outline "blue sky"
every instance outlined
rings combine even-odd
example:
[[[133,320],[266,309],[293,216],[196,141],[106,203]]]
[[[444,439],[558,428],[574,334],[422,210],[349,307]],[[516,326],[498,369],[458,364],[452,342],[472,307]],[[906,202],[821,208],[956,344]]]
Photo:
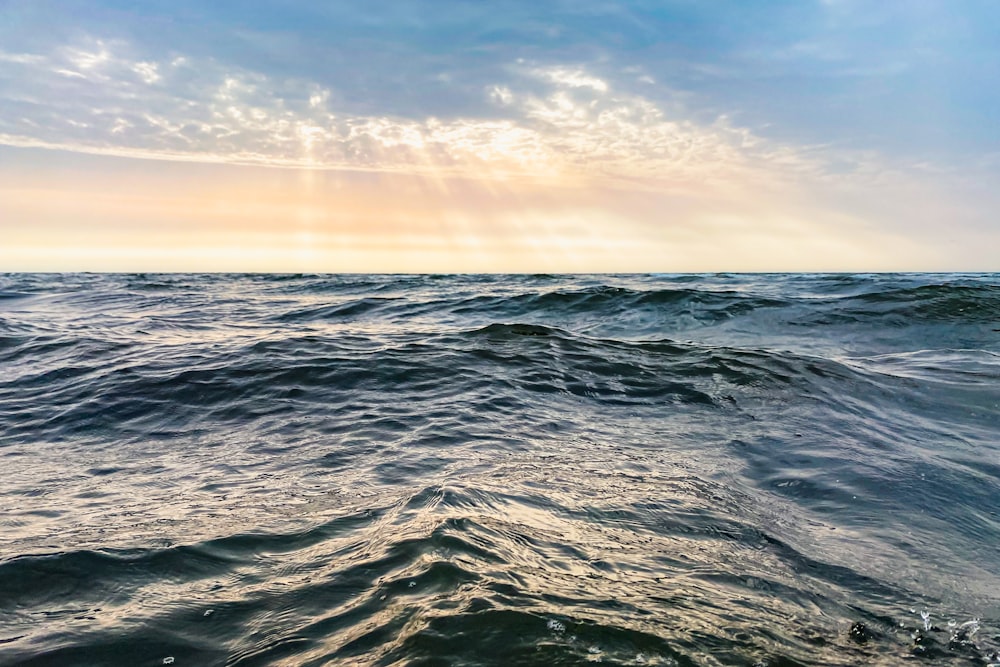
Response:
[[[549,212],[561,222],[541,236],[591,238],[596,259],[604,228],[610,242],[663,243],[672,247],[699,234],[719,241],[758,229],[767,242],[757,252],[775,254],[774,268],[808,268],[785,260],[805,251],[794,239],[811,233],[852,258],[842,268],[1000,268],[983,246],[997,239],[993,187],[1000,163],[1000,3],[985,0],[740,2],[560,0],[339,2],[261,1],[235,3],[15,0],[0,4],[0,147],[0,171],[26,164],[42,188],[49,170],[65,169],[67,154],[106,156],[92,165],[78,166],[80,183],[127,168],[166,179],[149,161],[321,170],[374,172],[441,183],[476,173],[483,189],[510,188],[528,210],[488,223],[527,231]],[[425,215],[464,215],[467,240],[489,237],[473,221],[484,199],[463,189],[463,198],[436,197]],[[53,222],[56,213],[33,211],[22,191],[5,216]],[[133,235],[113,242],[143,246],[142,233],[158,230],[132,211]],[[565,203],[575,189],[604,192],[583,211]],[[736,246],[713,258],[703,250],[704,268],[727,268]],[[567,268],[622,269],[583,256]],[[741,258],[732,268],[767,268],[766,255],[753,263]],[[878,256],[885,244],[898,248],[902,258]],[[409,233],[402,222],[389,233],[401,238]],[[484,268],[507,266],[498,254]],[[639,269],[661,269],[652,256]],[[556,197],[534,192],[547,183]],[[313,213],[313,219],[330,221],[331,212]],[[114,167],[112,157],[139,166]],[[374,270],[394,266],[385,256]],[[817,269],[839,267],[817,260]]]

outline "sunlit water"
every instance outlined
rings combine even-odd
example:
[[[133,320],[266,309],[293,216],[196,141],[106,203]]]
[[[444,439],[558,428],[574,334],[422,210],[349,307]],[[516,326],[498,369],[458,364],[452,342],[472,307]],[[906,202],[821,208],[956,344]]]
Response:
[[[0,664],[9,665],[771,665],[993,665],[1000,639],[1000,275],[425,276],[87,275],[0,275]]]

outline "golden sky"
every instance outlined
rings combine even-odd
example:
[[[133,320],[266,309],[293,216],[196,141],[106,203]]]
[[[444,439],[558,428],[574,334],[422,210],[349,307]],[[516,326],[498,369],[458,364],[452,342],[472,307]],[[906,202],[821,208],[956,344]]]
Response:
[[[874,51],[869,62],[847,49],[867,25],[847,3],[818,3],[806,35],[792,22],[750,51],[717,35],[707,52],[666,69],[653,56],[664,49],[687,53],[684,38],[667,30],[659,43],[628,20],[644,5],[621,2],[607,20],[621,22],[619,43],[594,50],[581,35],[558,49],[520,23],[506,44],[484,35],[444,47],[429,36],[460,29],[444,19],[423,24],[424,37],[386,19],[376,26],[359,14],[297,18],[279,31],[264,21],[250,28],[226,13],[206,13],[188,29],[215,29],[215,46],[197,43],[180,30],[191,17],[158,7],[152,13],[175,22],[166,35],[142,34],[145,24],[108,1],[103,25],[65,25],[43,40],[23,40],[9,25],[41,22],[43,11],[18,1],[5,9],[7,44],[0,57],[0,270],[384,272],[854,271],[1000,269],[1000,226],[994,221],[996,154],[988,148],[993,135],[940,138],[942,125],[957,125],[962,108],[943,107],[909,113],[902,100],[940,71],[914,77],[913,45],[901,40],[890,53],[903,65],[862,69],[891,55]],[[892,117],[881,118],[876,102],[843,117],[831,112],[880,80],[898,86]],[[564,39],[570,25],[599,37],[605,25],[562,8],[550,22],[550,39]],[[359,22],[355,51],[312,29],[306,20]],[[648,17],[666,30],[684,7]],[[301,53],[325,53],[327,67]],[[389,59],[377,45],[405,50]]]
[[[445,175],[240,166],[73,155],[62,168],[27,169],[6,162],[0,170],[0,210],[6,223],[0,261],[8,270],[401,272],[546,271],[727,271],[908,269],[914,265],[947,269],[948,255],[900,231],[887,231],[867,222],[863,216],[823,210],[823,204],[788,186],[768,190],[725,192],[718,186],[685,184],[673,192],[640,185],[606,184],[591,176],[482,178]]]

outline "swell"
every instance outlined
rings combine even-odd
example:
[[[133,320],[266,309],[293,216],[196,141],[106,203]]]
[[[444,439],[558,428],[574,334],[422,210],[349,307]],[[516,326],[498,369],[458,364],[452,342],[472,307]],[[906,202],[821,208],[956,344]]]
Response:
[[[548,496],[469,487],[426,487],[378,508],[347,514],[303,532],[239,535],[165,549],[66,553],[16,558],[0,563],[0,581],[11,594],[3,603],[9,611],[24,608],[3,653],[6,664],[86,663],[91,664],[161,664],[165,658],[206,665],[315,664],[336,661],[369,664],[452,662],[496,665],[525,663],[572,664],[599,658],[612,664],[665,661],[681,664],[741,664],[764,660],[771,664],[889,664],[910,642],[911,623],[901,622],[907,594],[847,569],[811,559],[751,521],[715,511],[718,501],[748,502],[722,487],[696,479],[662,480],[660,495],[671,499],[657,508],[599,494],[586,504],[564,504]],[[861,648],[852,643],[840,627],[860,619],[879,631],[878,639]],[[839,601],[845,591],[879,602],[862,609]],[[811,618],[790,635],[784,627],[788,614]]]
[[[0,455],[4,463],[0,620],[0,664],[203,664],[576,664],[599,660],[612,664],[891,664],[922,654],[944,664],[983,664],[994,649],[1000,470],[995,464],[1000,416],[995,277],[899,276],[63,276],[4,276],[0,290],[17,295],[0,301]],[[984,631],[973,642],[959,624],[982,614]],[[941,629],[955,619],[956,630],[933,631],[918,615],[927,609]]]
[[[647,336],[656,330],[675,331],[735,324],[765,334],[782,325],[803,327],[860,324],[900,328],[919,323],[983,324],[1000,320],[1000,285],[963,278],[948,283],[916,284],[917,276],[900,276],[866,280],[844,276],[784,277],[789,289],[778,291],[762,280],[743,286],[733,277],[692,287],[690,277],[671,277],[669,288],[649,279],[583,281],[597,284],[569,287],[570,278],[478,276],[315,276],[309,277],[229,276],[231,283],[223,293],[212,289],[220,276],[117,276],[113,285],[98,283],[102,277],[82,276],[53,287],[31,275],[11,283],[6,302],[30,310],[44,286],[45,307],[81,309],[91,316],[99,310],[147,313],[147,324],[156,327],[178,324],[188,327],[207,326],[212,309],[231,314],[248,305],[246,314],[262,315],[252,304],[270,309],[260,324],[303,326],[333,322],[368,321],[383,324],[436,320],[448,324],[522,321],[565,326],[578,331],[613,327]],[[241,298],[240,290],[252,292],[254,301]],[[121,318],[107,325],[129,322]]]
[[[908,489],[911,505],[932,510],[979,544],[997,536],[996,526],[947,501],[950,486],[959,484],[984,513],[1000,511],[990,487],[997,478],[980,464],[973,445],[995,431],[1000,416],[990,384],[967,392],[894,371],[883,359],[833,359],[772,350],[702,345],[665,340],[639,341],[591,338],[552,326],[496,323],[477,329],[411,337],[392,345],[360,347],[336,338],[310,335],[261,341],[219,353],[163,353],[159,358],[111,344],[51,342],[28,347],[24,359],[57,355],[52,369],[0,381],[2,441],[15,444],[27,436],[57,441],[68,438],[112,439],[175,438],[217,431],[223,423],[284,438],[297,433],[347,433],[363,424],[371,434],[422,446],[477,441],[476,424],[523,438],[534,428],[553,423],[551,409],[616,423],[615,411],[629,409],[655,427],[665,411],[683,409],[687,421],[697,416],[733,419],[731,455],[745,459],[758,484],[822,513],[864,524],[879,507],[890,508],[896,496],[881,500],[880,488],[887,483]],[[861,493],[867,500],[865,513],[853,517],[850,499]],[[635,436],[647,442],[657,433],[645,426]]]
[[[306,404],[336,404],[359,392],[374,396],[382,392],[428,400],[496,388],[516,395],[526,392],[579,397],[610,405],[626,404],[649,405],[673,403],[716,406],[719,395],[746,387],[761,387],[802,383],[821,374],[816,362],[794,361],[762,352],[703,348],[666,342],[637,343],[592,339],[541,325],[495,325],[476,330],[435,336],[361,352],[341,347],[336,341],[301,338],[261,343],[219,354],[163,355],[109,363],[101,355],[116,356],[126,351],[117,346],[68,344],[29,348],[24,354],[58,354],[58,361],[50,368],[0,382],[0,399],[13,409],[0,418],[10,433],[78,433],[137,422],[148,424],[181,424],[186,419],[245,420]]]
[[[930,408],[942,398],[932,383],[895,370],[883,359],[835,359],[776,350],[716,346],[664,340],[622,340],[589,337],[556,327],[525,323],[494,323],[478,329],[408,336],[381,345],[348,337],[296,335],[233,347],[163,348],[157,353],[135,346],[97,340],[40,339],[7,351],[3,356],[15,372],[0,382],[0,400],[9,407],[0,421],[9,433],[83,433],[127,424],[179,428],[199,420],[230,421],[253,419],[303,408],[342,405],[353,396],[389,394],[424,402],[494,390],[519,398],[532,393],[587,400],[606,405],[662,406],[676,403],[725,409],[796,396],[798,401],[877,422],[887,418],[882,408],[902,405],[898,399],[905,396],[913,414]],[[985,420],[997,416],[987,397],[979,407]],[[947,396],[961,408],[969,398],[955,390]],[[984,380],[996,372],[987,365]]]
[[[867,291],[861,294],[838,298],[829,301],[801,320],[802,323],[821,324],[832,324],[850,322],[882,322],[895,327],[906,327],[918,322],[965,323],[994,323],[1000,321],[1000,285],[988,284],[958,284],[935,284]]]
[[[496,315],[511,316],[533,311],[554,312],[574,312],[600,314],[638,308],[662,308],[680,311],[686,308],[701,307],[705,309],[705,317],[711,320],[726,319],[760,308],[771,308],[785,305],[787,301],[750,295],[729,291],[713,291],[702,289],[635,289],[602,285],[574,291],[559,290],[499,296],[477,296],[460,301],[452,307],[459,314],[484,312]]]

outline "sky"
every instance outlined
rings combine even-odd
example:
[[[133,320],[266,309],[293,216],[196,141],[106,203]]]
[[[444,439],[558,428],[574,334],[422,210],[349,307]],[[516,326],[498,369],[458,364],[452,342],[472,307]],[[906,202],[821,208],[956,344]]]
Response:
[[[1000,3],[993,0],[713,0],[383,0],[203,2],[192,0],[0,0],[0,271],[550,272],[869,271],[1000,271]]]

